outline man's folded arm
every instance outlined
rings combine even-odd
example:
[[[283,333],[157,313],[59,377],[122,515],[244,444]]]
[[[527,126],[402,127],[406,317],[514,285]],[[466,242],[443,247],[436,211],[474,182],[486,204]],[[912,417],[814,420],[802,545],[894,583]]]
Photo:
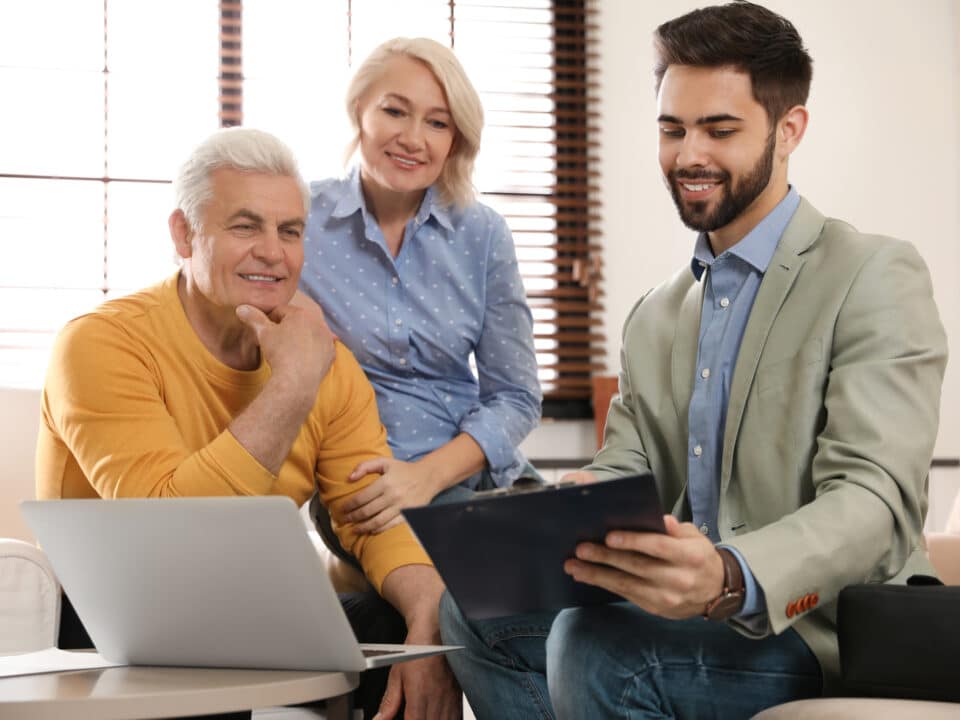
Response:
[[[353,355],[344,346],[338,346],[337,362],[331,370],[321,394],[324,437],[317,439],[319,446],[317,468],[320,498],[329,510],[335,531],[343,547],[357,557],[367,577],[378,591],[382,589],[384,581],[391,572],[406,565],[431,565],[430,561],[405,522],[376,534],[357,534],[353,524],[341,521],[339,509],[342,502],[374,481],[378,475],[370,474],[354,482],[348,480],[350,473],[362,461],[391,455],[385,429],[380,421],[373,389]]]
[[[269,493],[276,479],[226,427],[208,443],[199,449],[190,449],[164,401],[167,395],[179,392],[179,387],[165,387],[147,352],[137,349],[125,330],[106,319],[87,315],[68,324],[59,337],[54,348],[43,399],[43,421],[59,435],[96,491],[103,497],[141,497],[223,495],[260,495]],[[182,397],[174,401],[195,404],[198,413],[203,414],[205,397]],[[255,412],[251,406],[242,412]]]

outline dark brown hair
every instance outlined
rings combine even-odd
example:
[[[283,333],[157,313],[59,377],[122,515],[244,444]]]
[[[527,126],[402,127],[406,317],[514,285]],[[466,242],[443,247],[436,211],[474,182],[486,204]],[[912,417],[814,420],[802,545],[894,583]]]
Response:
[[[738,0],[728,4],[698,9],[660,25],[654,33],[655,65],[655,85],[657,92],[669,65],[685,65],[701,67],[733,67],[750,75],[754,99],[765,108],[772,127],[792,106],[806,104],[812,77],[812,61],[797,30],[787,19],[757,4],[743,0]]]

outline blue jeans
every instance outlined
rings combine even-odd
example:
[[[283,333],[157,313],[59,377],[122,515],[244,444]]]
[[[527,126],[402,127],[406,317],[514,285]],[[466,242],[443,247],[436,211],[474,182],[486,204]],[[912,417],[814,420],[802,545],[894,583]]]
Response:
[[[594,720],[604,718],[676,718],[733,720],[748,718],[766,707],[822,693],[819,662],[794,630],[759,640],[746,638],[726,625],[697,618],[677,622],[651,615],[628,603],[479,621],[466,621],[448,594],[444,596],[439,610],[443,643],[463,645],[465,649],[446,656],[479,720],[550,718]]]

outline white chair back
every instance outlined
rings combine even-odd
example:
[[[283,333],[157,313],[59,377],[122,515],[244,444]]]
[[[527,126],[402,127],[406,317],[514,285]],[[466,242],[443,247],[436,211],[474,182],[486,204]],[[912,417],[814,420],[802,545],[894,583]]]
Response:
[[[60,608],[60,587],[52,568],[45,554],[35,546],[21,540],[2,538],[0,542],[0,655],[4,655],[41,650],[55,645],[59,628]]]

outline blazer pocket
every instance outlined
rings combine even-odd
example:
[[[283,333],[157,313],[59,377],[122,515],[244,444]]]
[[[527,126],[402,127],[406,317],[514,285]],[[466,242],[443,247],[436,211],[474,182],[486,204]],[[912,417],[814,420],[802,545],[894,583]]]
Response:
[[[795,355],[766,364],[759,367],[757,373],[758,390],[761,395],[789,384],[798,383],[804,376],[823,363],[823,343],[821,338],[814,338],[803,345]]]

